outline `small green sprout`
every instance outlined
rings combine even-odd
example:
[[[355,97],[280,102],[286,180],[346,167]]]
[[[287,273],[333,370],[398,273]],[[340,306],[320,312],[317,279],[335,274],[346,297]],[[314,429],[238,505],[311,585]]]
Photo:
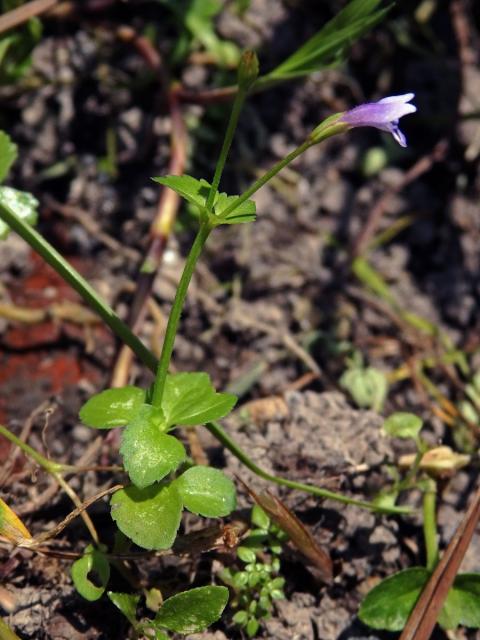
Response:
[[[388,390],[388,382],[385,374],[381,371],[372,367],[364,366],[361,354],[355,352],[352,358],[348,360],[347,369],[341,377],[339,382],[342,389],[348,392],[357,406],[361,408],[371,409],[375,411],[381,411],[385,401]]]
[[[231,587],[235,594],[231,604],[232,608],[237,610],[232,619],[233,623],[245,630],[246,634],[251,638],[255,637],[261,626],[261,622],[270,616],[274,601],[285,598],[283,590],[285,579],[279,575],[280,571],[280,555],[287,536],[267,515],[259,506],[255,505],[252,509],[251,516],[252,530],[237,551],[237,559],[245,565],[240,569],[227,568],[220,572],[219,577],[223,582]]]

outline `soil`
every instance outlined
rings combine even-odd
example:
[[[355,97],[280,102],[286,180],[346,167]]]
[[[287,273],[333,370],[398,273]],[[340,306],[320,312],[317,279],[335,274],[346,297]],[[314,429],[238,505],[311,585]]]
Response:
[[[430,387],[412,372],[422,359],[437,357],[446,343],[401,320],[398,308],[422,317],[466,357],[471,372],[480,370],[479,340],[480,144],[480,12],[473,2],[454,0],[434,6],[432,15],[422,19],[418,2],[404,2],[354,46],[345,64],[252,96],[243,111],[221,187],[235,194],[300,143],[326,115],[386,95],[414,92],[418,113],[404,122],[409,147],[404,150],[375,129],[360,129],[312,148],[255,196],[258,214],[256,224],[222,228],[213,234],[191,286],[172,365],[176,371],[208,371],[217,389],[229,389],[240,396],[239,409],[223,423],[228,432],[265,471],[369,500],[390,482],[389,466],[411,447],[382,434],[383,417],[396,410],[415,412],[426,421],[425,438],[467,451],[478,450],[478,428],[463,428],[447,409],[462,399],[469,376],[453,365],[438,363],[428,371]],[[168,173],[172,124],[164,92],[138,49],[117,37],[119,26],[128,25],[139,34],[155,28],[155,42],[166,64],[179,33],[161,2],[87,2],[75,17],[45,16],[43,37],[33,50],[32,65],[24,79],[0,87],[1,125],[17,143],[20,152],[8,184],[34,193],[41,203],[38,229],[92,284],[124,319],[128,318],[160,191],[150,177]],[[56,460],[73,464],[117,464],[117,442],[79,424],[78,409],[91,394],[109,385],[119,346],[107,329],[88,315],[77,295],[14,234],[0,244],[0,302],[47,313],[40,321],[17,322],[0,312],[0,422],[17,434],[24,430],[31,445]],[[191,450],[258,492],[268,488],[294,512],[334,561],[334,582],[324,586],[291,548],[281,560],[287,591],[258,636],[279,640],[375,640],[396,636],[367,629],[356,617],[361,599],[380,578],[425,561],[420,518],[381,516],[265,482],[246,468],[201,427]],[[3,546],[0,564],[2,614],[22,639],[110,640],[128,636],[128,626],[107,599],[88,604],[73,590],[68,561]],[[243,16],[228,1],[216,24],[221,37],[258,50],[262,70],[269,70],[322,26],[345,3],[297,1],[253,0]],[[71,511],[71,503],[47,475],[0,439],[2,495],[34,534],[49,530]],[[138,333],[157,354],[164,326],[193,234],[192,217],[182,208],[153,288],[154,303]],[[161,588],[164,594],[215,581],[219,567],[234,563],[234,554],[211,551],[199,557],[146,560],[136,570],[143,584]],[[181,106],[189,137],[187,172],[198,177],[211,177],[229,110],[225,103],[208,106],[187,103]],[[338,384],[354,348],[367,363],[387,373],[406,371],[392,381],[382,413],[357,408]],[[383,243],[367,242],[365,256],[387,283],[398,304],[395,309],[362,284],[351,271],[350,258],[374,209],[381,210],[374,236],[390,231],[399,220],[406,224]],[[474,463],[441,485],[438,516],[442,548],[448,543],[474,491],[477,472]],[[219,81],[219,72],[196,52],[170,71],[190,92],[200,92]],[[124,477],[91,470],[68,481],[84,500]],[[55,549],[81,552],[89,541],[83,523],[77,518],[55,540]],[[114,530],[106,500],[95,503],[88,511],[109,542]],[[204,640],[243,637],[228,614],[212,631],[190,637]],[[480,541],[475,535],[462,569],[480,572]],[[128,380],[139,385],[151,383],[151,375],[134,362]],[[239,482],[239,517],[247,517],[252,501]],[[114,167],[106,162],[108,135],[116,137]],[[205,523],[189,516],[181,531],[195,531]],[[120,575],[114,575],[112,590],[128,588]],[[67,316],[54,313],[57,304],[67,304]],[[377,170],[371,171],[373,153],[382,160]],[[477,638],[476,632],[467,631],[457,638]],[[408,501],[418,507],[419,495],[411,494]],[[433,638],[446,638],[438,628]]]

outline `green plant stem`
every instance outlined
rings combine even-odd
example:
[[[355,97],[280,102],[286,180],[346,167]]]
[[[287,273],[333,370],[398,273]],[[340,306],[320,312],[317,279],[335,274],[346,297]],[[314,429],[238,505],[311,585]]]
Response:
[[[210,233],[212,228],[208,222],[202,222],[198,232],[193,243],[185,264],[177,289],[174,301],[170,313],[166,330],[161,354],[156,374],[152,397],[152,404],[155,406],[160,406],[162,401],[166,377],[168,370],[180,319],[189,286],[195,267]]]
[[[432,479],[428,481],[428,486],[423,495],[423,529],[426,552],[426,568],[431,571],[435,568],[439,558],[438,541],[436,518],[436,482]]]
[[[220,219],[225,219],[231,212],[248,199],[278,173],[295,159],[303,153],[309,148],[315,144],[311,139],[308,139],[276,164],[260,178],[256,181],[231,205],[224,210],[221,214],[217,216]]]
[[[309,493],[318,497],[356,506],[380,513],[399,514],[406,514],[411,513],[410,507],[382,507],[371,502],[359,500],[315,486],[301,483],[268,473],[256,465],[247,455],[226,433],[219,423],[215,422],[209,422],[206,427],[214,437],[218,440],[229,450],[248,468],[261,478],[294,489]]]
[[[0,425],[0,434],[15,445],[19,447],[26,455],[32,459],[47,472],[54,475],[64,471],[62,464],[51,461],[39,453],[25,442],[21,440],[2,425]]]
[[[16,232],[77,292],[106,323],[112,331],[116,335],[139,357],[141,361],[151,369],[155,369],[156,361],[154,356],[130,330],[115,313],[112,309],[80,274],[29,224],[15,215],[12,209],[1,202],[0,207],[0,218],[12,229]]]
[[[214,202],[226,161],[238,122],[239,116],[247,94],[243,89],[239,88],[236,94],[230,115],[229,121],[225,135],[222,147],[216,166],[214,175],[206,203],[206,210],[209,215],[212,210]]]
[[[0,217],[30,245],[63,278],[76,290],[79,294],[105,321],[115,335],[128,345],[143,364],[153,372],[157,369],[157,361],[154,356],[130,330],[99,295],[95,292],[81,275],[39,234],[27,223],[16,216],[10,208],[0,203]],[[248,456],[224,431],[218,423],[210,423],[207,428],[226,448],[253,472],[266,480],[324,498],[328,498],[383,513],[402,514],[410,513],[411,509],[402,507],[382,508],[368,502],[354,499],[310,485],[299,483],[277,476],[271,475],[257,466]],[[0,432],[30,455],[42,466],[46,463],[53,470],[53,465],[57,465],[57,472],[69,470],[67,466],[51,462],[20,441],[1,425]],[[287,157],[291,161],[311,145],[304,143]],[[210,231],[208,226],[202,233],[197,259]],[[260,179],[263,184],[289,162],[282,161],[282,167],[268,172],[269,177]],[[167,371],[171,353],[167,355],[165,343],[162,356],[165,351],[163,370]],[[261,185],[248,191],[245,200]],[[169,348],[173,349],[175,331],[173,337]],[[181,314],[181,304],[177,310]],[[196,241],[200,242],[198,235]]]
[[[81,501],[73,490],[64,479],[61,474],[70,470],[69,465],[65,465],[51,461],[38,452],[25,442],[21,440],[2,425],[0,425],[0,434],[15,445],[19,447],[26,455],[32,459],[48,473],[52,476],[68,495],[77,508],[82,505]],[[81,516],[95,543],[99,542],[98,534],[88,514],[85,511]]]

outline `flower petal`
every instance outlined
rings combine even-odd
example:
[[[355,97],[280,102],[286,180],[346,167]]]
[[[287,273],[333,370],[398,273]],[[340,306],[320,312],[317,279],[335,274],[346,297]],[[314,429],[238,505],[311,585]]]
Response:
[[[367,103],[356,107],[346,112],[340,117],[339,122],[343,122],[352,127],[370,126],[382,130],[390,132],[398,143],[403,147],[407,146],[405,135],[400,130],[398,124],[401,117],[416,112],[417,110],[416,106],[408,102],[414,98],[414,93],[408,93],[402,95],[386,97],[374,103]]]
[[[386,97],[378,101],[380,103],[393,103],[391,102],[404,103],[409,102],[415,97],[415,93],[406,93],[408,94],[404,94],[396,96],[392,96]]]

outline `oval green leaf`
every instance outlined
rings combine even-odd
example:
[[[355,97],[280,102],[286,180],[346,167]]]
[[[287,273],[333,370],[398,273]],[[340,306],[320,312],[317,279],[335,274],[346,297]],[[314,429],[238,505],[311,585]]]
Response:
[[[145,400],[145,391],[135,386],[124,386],[126,387],[108,389],[91,397],[82,407],[79,413],[81,419],[84,424],[90,427],[101,429],[108,429],[126,425],[137,415]]]
[[[207,517],[221,517],[229,514],[236,508],[236,493],[234,483],[219,470],[205,466],[196,466],[189,469],[172,483],[177,487],[185,508],[194,513]]]
[[[439,624],[445,629],[455,629],[460,625],[471,628],[480,628],[480,574],[460,574],[456,577],[453,585],[449,592],[445,601],[444,606],[438,620]]]
[[[71,577],[77,590],[86,600],[93,601],[98,600],[103,594],[108,583],[110,575],[110,566],[108,560],[102,552],[90,545],[88,545],[83,556],[74,562],[71,568]]]
[[[359,617],[362,622],[373,628],[391,631],[401,631],[405,625],[412,610],[418,598],[430,575],[429,571],[422,567],[415,567],[400,572],[384,580],[377,585],[368,593],[359,610]]]
[[[182,509],[182,501],[178,492],[173,485],[165,486],[155,484],[143,489],[138,488],[132,485],[118,491],[111,497],[111,515],[121,532],[131,539],[134,543],[143,548],[151,550],[156,549],[169,549],[173,544],[180,524]]]
[[[192,426],[200,425],[206,422],[219,419],[227,415],[233,408],[237,400],[236,396],[226,393],[217,393],[212,385],[208,374],[202,372],[182,373],[167,376],[162,405],[168,427],[179,424]]]
[[[154,619],[154,624],[174,632],[185,634],[197,633],[202,631],[219,619],[228,601],[228,588],[221,586],[208,586],[193,589],[173,596],[166,600]]]
[[[120,610],[134,627],[136,623],[136,611],[138,603],[140,599],[139,595],[108,591],[107,595],[114,605]]]
[[[186,457],[186,452],[182,443],[175,437],[164,433],[165,423],[163,419],[163,415],[160,410],[150,405],[143,405],[138,413],[125,429],[122,435],[122,442],[120,451],[124,459],[124,465],[132,482],[139,488],[144,488],[164,478],[167,474],[176,469]]]
[[[383,424],[383,429],[389,436],[406,439],[410,438],[415,439],[418,435],[423,425],[423,421],[417,416],[411,413],[405,412],[396,412],[388,417]]]

